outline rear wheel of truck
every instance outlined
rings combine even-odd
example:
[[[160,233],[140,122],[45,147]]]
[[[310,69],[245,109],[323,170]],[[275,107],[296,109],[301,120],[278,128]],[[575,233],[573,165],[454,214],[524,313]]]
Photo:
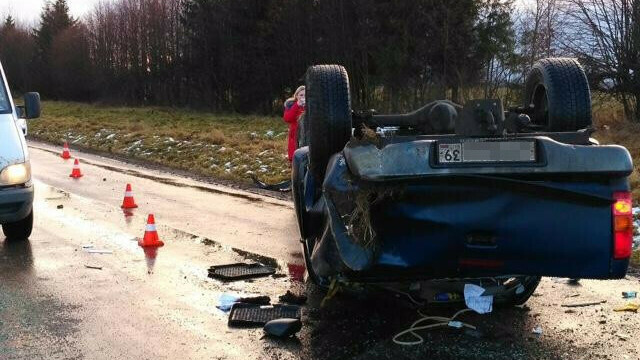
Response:
[[[19,221],[2,225],[3,232],[7,239],[11,241],[22,241],[27,239],[31,234],[33,226],[33,211],[31,211],[27,217]]]
[[[344,67],[337,65],[318,65],[308,68],[306,76],[306,89],[307,105],[305,117],[305,122],[307,126],[309,146],[309,165],[310,171],[319,184],[322,184],[327,165],[331,156],[342,150],[351,137],[352,129],[351,106],[348,75]]]
[[[535,125],[541,126],[544,131],[555,132],[580,130],[592,125],[591,100],[591,93],[585,72],[577,60],[566,58],[550,58],[541,60],[535,63],[526,80],[524,95],[524,105],[526,109],[533,105],[533,113],[532,120]]]

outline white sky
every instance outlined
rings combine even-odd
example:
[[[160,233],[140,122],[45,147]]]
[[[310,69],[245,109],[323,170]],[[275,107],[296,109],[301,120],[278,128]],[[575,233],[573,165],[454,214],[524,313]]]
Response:
[[[10,14],[20,22],[30,25],[35,25],[39,19],[39,15],[46,0],[0,0],[0,18],[3,19]],[[79,18],[89,12],[93,7],[97,3],[101,0],[67,0],[71,12],[74,17]],[[536,0],[515,0],[515,3],[518,7],[530,5]],[[109,2],[114,0],[102,0],[103,1]]]
[[[10,14],[20,22],[31,24],[37,23],[40,14],[46,0],[0,0],[0,15],[3,19]],[[95,4],[101,0],[66,0],[73,17],[81,17],[91,10]],[[102,0],[107,2],[113,0]]]

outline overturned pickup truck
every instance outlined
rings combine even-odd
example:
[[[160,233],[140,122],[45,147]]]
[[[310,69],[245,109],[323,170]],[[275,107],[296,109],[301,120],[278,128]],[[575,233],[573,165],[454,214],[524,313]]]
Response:
[[[592,138],[591,99],[587,78],[580,64],[572,59],[545,59],[536,63],[526,81],[523,106],[505,111],[500,100],[474,100],[461,106],[448,101],[436,101],[408,114],[379,115],[372,111],[352,111],[348,77],[344,68],[337,65],[310,66],[306,76],[307,111],[299,126],[299,146],[293,159],[292,190],[308,273],[314,282],[325,285],[333,279],[363,282],[405,282],[434,279],[491,279],[509,290],[508,303],[524,303],[537,287],[541,276],[608,279],[622,278],[627,272],[632,244],[632,203],[628,178],[633,168],[630,154],[623,146],[601,145]]]

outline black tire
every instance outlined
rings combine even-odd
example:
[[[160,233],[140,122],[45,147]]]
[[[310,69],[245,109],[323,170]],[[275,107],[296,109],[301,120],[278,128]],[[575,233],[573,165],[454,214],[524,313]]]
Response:
[[[327,165],[331,156],[342,150],[351,137],[352,129],[351,106],[348,75],[344,67],[337,65],[319,65],[308,68],[306,76],[306,89],[307,105],[305,119],[308,130],[310,171],[319,184],[322,184]]]
[[[503,296],[496,296],[496,305],[503,307],[507,307],[519,305],[523,305],[533,294],[537,288],[542,278],[538,276],[527,276],[525,277],[519,277],[514,280],[511,286],[513,289]],[[518,293],[514,290],[520,285],[524,288],[522,292]],[[505,283],[506,288],[510,286]]]
[[[524,108],[534,105],[534,112],[532,119],[533,123],[541,126],[546,131],[554,132],[561,131],[574,131],[586,128],[592,125],[591,100],[591,93],[586,75],[582,67],[577,60],[566,58],[550,58],[541,60],[535,63],[526,80],[524,95]]]
[[[305,118],[305,114],[303,113],[298,119],[297,133],[296,134],[297,148],[302,148],[300,147],[308,146],[308,128],[306,125]]]
[[[33,226],[33,211],[31,211],[27,217],[19,221],[2,225],[3,232],[7,239],[11,241],[20,241],[28,239],[32,232]]]

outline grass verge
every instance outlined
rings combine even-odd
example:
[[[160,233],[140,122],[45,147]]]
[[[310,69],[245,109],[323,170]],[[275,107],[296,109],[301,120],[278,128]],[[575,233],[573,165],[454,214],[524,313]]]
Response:
[[[249,183],[249,174],[255,173],[265,182],[275,182],[290,178],[290,172],[286,152],[288,128],[281,118],[271,117],[215,114],[160,107],[111,107],[69,102],[44,101],[43,105],[42,118],[29,123],[29,137],[56,144],[61,144],[66,141],[79,147],[108,152],[221,179]]]

